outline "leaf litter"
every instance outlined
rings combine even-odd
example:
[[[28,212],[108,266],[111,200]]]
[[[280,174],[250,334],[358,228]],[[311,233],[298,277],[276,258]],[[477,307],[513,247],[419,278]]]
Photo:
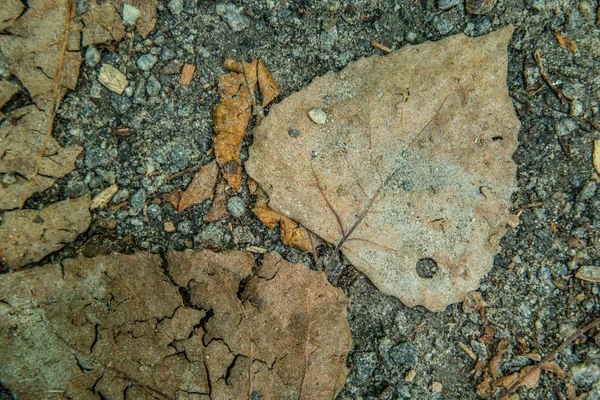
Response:
[[[104,398],[115,398],[125,392],[133,398],[253,398],[255,392],[261,399],[292,398],[315,399],[333,399],[346,381],[346,357],[352,343],[346,313],[347,299],[341,290],[330,285],[322,272],[312,271],[304,265],[287,262],[275,253],[265,254],[261,264],[256,264],[251,253],[243,251],[205,252],[170,252],[164,257],[143,253],[131,255],[115,254],[93,258],[68,259],[60,263],[0,276],[0,353],[4,366],[0,371],[0,380],[20,398],[45,398],[50,390],[60,390],[63,396],[71,398],[88,398],[91,392]]]
[[[437,42],[405,47],[384,57],[365,58],[350,65],[339,73],[331,72],[314,80],[312,84],[275,105],[255,132],[246,169],[250,177],[257,181],[270,198],[268,206],[277,213],[294,220],[336,247],[384,293],[395,296],[409,306],[422,305],[433,311],[442,311],[450,304],[462,301],[466,293],[478,288],[480,279],[490,270],[508,219],[512,193],[516,188],[516,167],[511,157],[517,145],[518,121],[506,86],[507,46],[512,33],[512,26],[478,38],[457,35]],[[312,121],[307,112],[318,107],[327,114],[326,123],[319,125]],[[290,128],[299,131],[300,135],[289,135]]]
[[[163,195],[163,199],[170,202],[174,206],[178,213],[181,213],[191,206],[213,198],[213,193],[218,176],[219,171],[216,162],[212,162],[202,167],[200,171],[196,173],[194,177],[186,190],[182,191],[178,189]]]

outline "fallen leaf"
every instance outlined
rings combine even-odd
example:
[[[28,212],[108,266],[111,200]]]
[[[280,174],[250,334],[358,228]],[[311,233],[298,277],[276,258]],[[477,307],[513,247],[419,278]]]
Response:
[[[68,243],[73,241],[81,233],[86,231],[91,221],[91,215],[89,211],[91,200],[89,194],[75,199],[68,199],[51,205],[41,210],[17,210],[4,213],[2,225],[0,225],[0,235],[3,239],[0,243],[0,260],[13,269],[18,269],[30,263],[39,261],[45,256],[62,248]]]
[[[4,0],[3,6],[0,10],[0,31],[4,31],[8,27],[21,15],[25,6],[21,0]]]
[[[316,239],[312,233],[307,230],[302,226],[293,220],[277,213],[268,207],[268,198],[264,192],[260,188],[257,193],[258,199],[253,211],[258,218],[270,229],[274,229],[277,224],[279,224],[281,233],[280,238],[284,244],[296,247],[304,251],[314,252]]]
[[[194,65],[188,64],[184,64],[183,67],[180,80],[180,84],[187,85],[191,83],[196,68]]]
[[[526,366],[519,371],[499,379],[497,384],[502,386],[506,389],[509,389],[519,379],[523,376],[528,373],[532,366]],[[540,373],[540,369],[535,369],[527,378],[521,381],[519,386],[523,386],[528,389],[533,389],[538,387],[539,383]]]
[[[14,178],[11,183],[0,184],[0,210],[9,210],[19,208],[23,201],[35,193],[43,191],[53,185],[55,179],[63,177],[75,168],[75,160],[82,150],[81,146],[73,145],[63,149],[52,137],[47,137],[47,133],[51,128],[51,122],[45,113],[32,105],[8,113],[8,119],[0,125],[0,174],[8,174]]]
[[[578,47],[576,43],[571,39],[557,32],[553,32],[560,46],[569,50],[574,54],[577,54],[578,50]]]
[[[82,42],[83,48],[93,44],[109,44],[112,42],[120,42],[125,35],[125,28],[122,23],[122,19],[119,11],[113,1],[108,1],[90,0],[87,10],[81,17],[84,25]]]
[[[245,171],[268,192],[270,209],[294,220],[335,246],[384,293],[395,296],[409,306],[422,305],[433,311],[443,311],[447,305],[462,301],[466,293],[478,288],[480,280],[490,270],[508,221],[512,193],[516,188],[516,167],[511,157],[516,148],[519,123],[506,87],[507,47],[513,28],[509,27],[476,39],[458,35],[433,43],[405,47],[384,57],[370,57],[355,62],[339,73],[332,72],[315,79],[311,85],[274,106],[256,130]],[[306,113],[316,107],[321,108],[328,116],[324,125],[314,124]],[[418,266],[429,263],[428,274],[420,274]],[[301,137],[290,137],[290,128],[302,132]]]
[[[322,272],[312,271],[303,264],[291,264],[276,254],[265,254],[263,264],[256,267],[251,253],[239,251],[193,253],[195,252],[166,253],[166,275],[161,256],[144,253],[131,255],[115,254],[93,258],[67,259],[59,265],[51,265],[0,276],[0,356],[4,365],[0,370],[0,379],[5,387],[20,398],[47,398],[49,391],[60,389],[64,398],[89,398],[91,393],[102,398],[118,398],[124,393],[133,398],[225,398],[242,399],[254,391],[261,398],[283,398],[293,393],[295,398],[333,399],[344,384],[347,371],[345,363],[351,340],[346,314],[347,299],[342,291],[331,286]],[[189,295],[185,304],[179,290],[185,290]]]
[[[171,192],[163,195],[163,198],[171,203],[180,214],[193,205],[198,204],[213,197],[213,190],[215,186],[218,175],[218,168],[217,163],[213,162],[202,167],[202,169],[196,174],[186,190],[185,191],[177,190]]]
[[[212,207],[208,213],[205,217],[205,220],[209,222],[214,222],[223,220],[229,217],[229,213],[227,209],[227,184],[225,181],[221,181],[216,185],[215,192]]]
[[[0,109],[18,92],[18,87],[13,83],[2,79],[0,82]]]
[[[241,145],[249,122],[256,106],[256,95],[255,90],[257,83],[263,96],[263,106],[271,102],[278,94],[277,86],[270,73],[262,61],[254,61],[250,63],[239,63],[229,58],[224,61],[224,67],[234,71],[220,76],[219,81],[219,92],[221,96],[220,103],[215,106],[213,113],[213,118],[215,127],[214,152],[224,177],[234,192],[238,191],[242,182],[242,162],[240,156]]]
[[[487,399],[492,397],[497,384],[498,377],[500,372],[500,362],[504,353],[508,348],[509,340],[505,338],[500,340],[497,346],[495,354],[490,359],[486,367],[484,367],[478,363],[476,367],[483,368],[483,380],[477,385],[476,390],[477,394],[481,397]]]

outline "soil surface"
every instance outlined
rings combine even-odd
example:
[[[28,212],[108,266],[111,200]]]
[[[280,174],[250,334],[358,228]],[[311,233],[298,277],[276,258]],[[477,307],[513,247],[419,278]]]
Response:
[[[125,208],[96,210],[90,229],[76,241],[35,265],[54,262],[83,253],[90,256],[108,251],[164,253],[168,250],[239,249],[256,246],[281,253],[285,259],[325,270],[332,284],[343,288],[350,299],[349,316],[354,345],[348,357],[349,377],[338,399],[477,399],[476,385],[482,380],[472,373],[477,362],[458,343],[468,346],[484,366],[494,353],[499,339],[508,338],[509,346],[501,360],[500,375],[516,372],[551,352],[581,326],[600,315],[599,284],[574,278],[580,266],[600,266],[600,191],[596,191],[599,177],[592,165],[593,140],[599,138],[600,66],[600,31],[596,23],[598,3],[584,0],[503,0],[481,14],[467,13],[467,6],[496,2],[469,0],[351,1],[251,0],[232,3],[190,0],[160,1],[157,26],[148,37],[122,41],[115,50],[100,47],[87,50],[77,89],[66,96],[56,118],[55,136],[63,144],[78,143],[86,149],[75,170],[50,189],[27,200],[26,209],[89,193],[94,196],[115,182],[120,188],[111,204],[128,203]],[[502,240],[502,249],[480,290],[487,306],[480,312],[456,303],[440,314],[404,306],[398,299],[382,295],[365,276],[342,262],[334,268],[299,250],[281,244],[278,228],[271,232],[251,211],[256,200],[245,185],[237,194],[228,193],[230,218],[214,223],[203,222],[211,201],[191,207],[179,215],[168,201],[154,201],[174,189],[187,187],[194,171],[167,181],[167,177],[214,160],[212,110],[219,100],[217,85],[224,59],[264,60],[282,91],[278,101],[308,85],[312,79],[366,56],[385,54],[370,44],[372,40],[393,49],[462,33],[476,37],[512,24],[516,28],[509,49],[508,87],[522,125],[514,158],[517,164],[518,189],[514,196],[514,212],[520,216]],[[517,391],[520,399],[566,399],[567,384],[576,385],[578,393],[588,392],[588,399],[600,398],[600,334],[592,332],[558,355],[556,363],[573,376],[565,379],[543,371],[537,388]],[[111,92],[97,81],[101,64],[108,63],[125,72],[131,84],[121,96]],[[179,85],[179,75],[161,74],[162,69],[175,60],[197,66],[191,85]],[[548,77],[564,96],[563,102],[546,84],[533,57],[538,50]],[[249,128],[241,157],[246,160],[253,130]],[[572,39],[578,49],[562,47],[556,37]],[[28,102],[22,96],[9,103],[4,112]],[[482,336],[487,326],[496,330],[489,344]],[[12,399],[11,393],[0,385],[0,399]],[[115,128],[129,127],[129,136],[116,135]],[[175,232],[165,231],[165,221],[175,225]]]

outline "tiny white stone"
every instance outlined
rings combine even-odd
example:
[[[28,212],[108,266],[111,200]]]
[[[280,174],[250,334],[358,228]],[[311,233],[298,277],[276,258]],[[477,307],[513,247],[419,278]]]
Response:
[[[141,14],[140,10],[128,4],[124,4],[123,7],[122,16],[122,20],[125,25],[130,26],[134,25]]]
[[[325,124],[327,117],[325,113],[322,109],[316,107],[310,110],[309,110],[308,114],[311,119],[314,123],[322,125]]]

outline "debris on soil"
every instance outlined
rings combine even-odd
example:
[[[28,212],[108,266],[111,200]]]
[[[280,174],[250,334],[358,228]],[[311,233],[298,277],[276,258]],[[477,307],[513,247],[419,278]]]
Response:
[[[592,265],[584,265],[579,268],[576,273],[575,277],[582,280],[596,283],[600,283],[600,267]]]
[[[599,175],[600,173],[600,139],[596,139],[595,141],[594,139],[593,150],[593,154],[592,159],[594,168]]]
[[[554,34],[560,46],[569,50],[574,54],[578,54],[578,47],[577,45],[572,39],[557,32],[554,33]]]
[[[130,255],[114,254],[92,258],[67,259],[60,263],[0,276],[0,355],[4,363],[0,373],[0,381],[20,398],[45,398],[50,391],[60,389],[64,397],[85,398],[91,391],[106,399],[124,391],[136,398],[176,398],[193,393],[216,398],[246,398],[252,392],[263,398],[281,398],[286,393],[298,393],[301,398],[333,399],[344,384],[347,372],[345,361],[352,341],[346,315],[347,299],[341,290],[330,286],[322,272],[312,271],[304,265],[287,262],[275,253],[266,254],[261,265],[256,267],[252,253],[241,251],[195,252],[169,252],[165,256],[166,270],[160,256],[144,253]]]
[[[288,216],[336,247],[384,293],[395,296],[409,306],[422,305],[433,311],[443,311],[447,305],[462,301],[466,293],[476,289],[480,281],[490,270],[508,221],[512,192],[516,189],[515,165],[511,158],[516,147],[519,125],[506,85],[507,45],[513,30],[509,27],[478,38],[457,35],[437,42],[405,47],[386,56],[362,59],[338,73],[332,72],[315,79],[311,85],[274,106],[255,132],[246,171],[268,194],[270,207],[278,214]],[[307,115],[307,110],[326,109],[333,118],[328,124]],[[302,140],[289,136],[289,128],[301,130]],[[432,266],[424,276],[420,271],[420,264]]]
[[[260,187],[257,192],[258,199],[253,211],[258,218],[271,230],[279,225],[281,233],[281,239],[284,244],[293,246],[305,251],[314,252],[317,239],[314,234],[293,220],[277,213],[268,207],[268,197]]]
[[[114,184],[105,189],[96,196],[92,201],[90,206],[90,210],[100,209],[106,206],[111,200],[118,191],[119,190],[118,185]]]
[[[189,85],[191,82],[196,68],[194,65],[188,64],[184,64],[182,70],[180,79],[180,83],[184,85]]]
[[[213,192],[218,176],[219,169],[215,161],[202,167],[200,171],[196,173],[188,187],[185,191],[178,190],[178,189],[164,195],[163,194],[163,199],[170,202],[174,206],[178,213],[182,213],[188,208],[196,204],[198,204],[213,197]]]
[[[262,92],[263,100],[263,107],[269,104],[279,93],[276,83],[262,61],[245,62],[239,63],[231,59],[226,59],[224,63],[225,68],[234,71],[220,76],[219,83],[220,103],[215,106],[213,114],[215,135],[214,143],[215,155],[220,166],[224,177],[234,192],[238,191],[242,183],[242,162],[240,156],[241,144],[250,120],[257,107],[255,89],[257,84]]]
[[[227,204],[228,200],[227,196],[227,192],[228,184],[222,179],[217,185],[214,192],[214,197],[212,206],[208,213],[205,217],[205,220],[209,222],[214,222],[223,220],[229,217],[229,213],[227,209]]]
[[[69,199],[55,203],[41,210],[20,210],[10,211],[3,214],[3,220],[0,226],[0,260],[13,269],[18,269],[30,263],[39,261],[45,256],[62,248],[68,243],[73,241],[80,234],[86,231],[91,221],[90,207],[91,201],[89,194],[75,199]]]
[[[109,64],[103,64],[100,70],[98,78],[99,82],[105,86],[108,89],[118,94],[122,94],[125,89],[128,85],[128,81],[126,76],[119,70],[113,66]]]

